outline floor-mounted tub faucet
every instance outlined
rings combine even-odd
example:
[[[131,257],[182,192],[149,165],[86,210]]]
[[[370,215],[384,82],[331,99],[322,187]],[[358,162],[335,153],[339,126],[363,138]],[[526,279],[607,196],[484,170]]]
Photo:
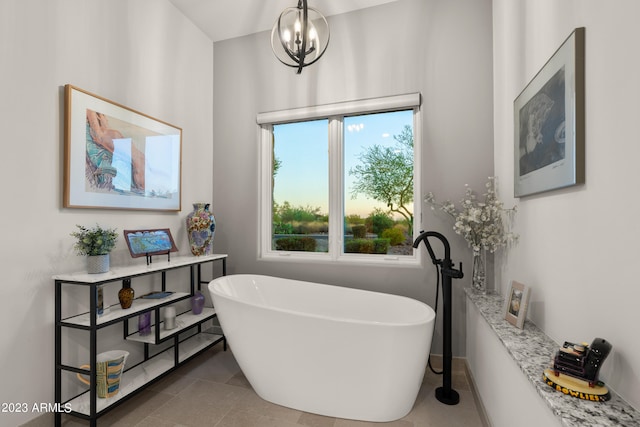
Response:
[[[422,240],[428,251],[433,263],[439,270],[442,278],[443,300],[444,305],[443,322],[443,386],[436,389],[436,398],[441,402],[450,405],[456,405],[459,401],[459,395],[451,386],[452,364],[452,321],[451,317],[452,303],[452,278],[459,279],[463,277],[462,266],[461,261],[459,269],[454,269],[450,254],[450,246],[448,240],[440,233],[434,231],[422,232],[415,240],[413,244],[413,248],[417,248]],[[429,241],[430,236],[440,240],[444,247],[444,259],[437,259]]]

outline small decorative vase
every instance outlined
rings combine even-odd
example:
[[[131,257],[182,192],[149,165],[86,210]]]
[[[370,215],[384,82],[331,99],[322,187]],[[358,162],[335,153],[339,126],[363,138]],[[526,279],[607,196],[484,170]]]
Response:
[[[151,311],[147,311],[139,315],[138,320],[138,331],[141,336],[145,336],[150,334],[151,332]]]
[[[204,296],[200,291],[196,291],[194,295],[191,297],[191,301],[192,313],[196,315],[197,315],[201,314],[204,306],[205,301],[205,297]]]
[[[206,203],[194,203],[192,212],[188,214],[186,221],[189,241],[192,254],[196,256],[205,255],[210,253],[215,231],[216,222],[214,216],[209,210],[210,204]]]
[[[166,330],[170,330],[175,328],[176,326],[176,311],[175,307],[171,306],[164,308],[164,329]]]
[[[110,264],[109,254],[105,254],[103,255],[99,255],[87,256],[87,272],[91,274],[95,274],[108,272]]]
[[[118,296],[120,304],[123,309],[127,309],[131,307],[134,297],[135,293],[133,288],[131,288],[129,284],[124,284],[122,288],[118,291]]]
[[[483,294],[487,292],[486,283],[486,250],[481,250],[479,251],[474,251],[473,256],[472,281],[472,286],[473,290],[479,293]]]

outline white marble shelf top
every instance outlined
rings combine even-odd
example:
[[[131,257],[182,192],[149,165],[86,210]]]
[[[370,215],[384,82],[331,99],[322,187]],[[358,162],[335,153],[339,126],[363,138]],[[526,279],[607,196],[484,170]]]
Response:
[[[90,274],[85,271],[81,271],[67,274],[58,274],[51,277],[55,280],[60,280],[66,282],[76,282],[89,284],[113,281],[133,276],[137,276],[148,273],[158,272],[162,271],[226,258],[228,254],[210,254],[212,255],[194,256],[172,256],[168,262],[165,257],[157,256],[148,266],[142,257],[140,264],[135,264],[123,266],[111,266],[110,271],[104,273],[94,274]]]
[[[547,404],[555,415],[561,419],[563,425],[570,427],[606,427],[611,426],[640,427],[640,413],[623,400],[611,390],[612,399],[606,402],[592,402],[571,397],[555,390],[547,385],[542,379],[543,370],[548,367],[559,346],[532,322],[526,321],[522,330],[515,327],[504,319],[503,308],[504,298],[495,294],[481,295],[468,288],[465,291],[469,300],[473,302],[495,333],[513,359]]]

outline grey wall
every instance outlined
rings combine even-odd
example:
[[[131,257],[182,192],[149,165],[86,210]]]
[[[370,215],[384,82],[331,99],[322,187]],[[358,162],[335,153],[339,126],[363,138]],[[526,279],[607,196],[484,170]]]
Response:
[[[366,98],[417,92],[422,94],[423,189],[457,201],[463,196],[465,183],[484,183],[493,170],[491,2],[486,0],[402,0],[396,2],[330,18],[331,44],[321,60],[298,75],[277,61],[270,50],[269,31],[214,44],[214,112],[213,207],[218,223],[214,247],[215,251],[229,253],[229,273],[261,273],[405,295],[424,301],[433,306],[435,295],[435,271],[429,262],[422,268],[397,268],[355,265],[332,265],[303,262],[258,261],[258,131],[256,113]],[[451,219],[426,209],[421,228],[442,231],[452,243],[453,257],[465,263],[466,279],[455,282],[454,301],[454,355],[464,355],[464,297],[461,287],[469,285],[471,253],[462,239],[453,232]],[[441,328],[439,324],[434,339],[434,353],[441,353]]]

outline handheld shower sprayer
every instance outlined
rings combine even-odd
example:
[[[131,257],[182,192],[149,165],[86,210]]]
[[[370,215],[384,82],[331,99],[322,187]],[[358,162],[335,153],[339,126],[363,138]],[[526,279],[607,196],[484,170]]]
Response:
[[[459,394],[451,388],[452,362],[452,340],[451,336],[452,330],[451,310],[452,306],[452,294],[451,290],[452,284],[452,278],[458,279],[463,278],[462,263],[460,262],[459,269],[454,269],[450,254],[450,246],[446,237],[439,233],[434,231],[422,232],[414,241],[413,245],[414,249],[419,247],[420,242],[424,242],[433,264],[439,267],[440,273],[442,277],[443,301],[444,305],[443,322],[443,386],[436,389],[436,398],[441,402],[450,405],[456,405],[459,401]],[[444,259],[437,258],[429,241],[430,236],[441,241],[444,247]]]

